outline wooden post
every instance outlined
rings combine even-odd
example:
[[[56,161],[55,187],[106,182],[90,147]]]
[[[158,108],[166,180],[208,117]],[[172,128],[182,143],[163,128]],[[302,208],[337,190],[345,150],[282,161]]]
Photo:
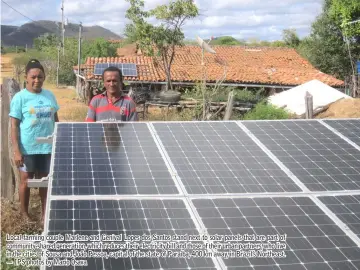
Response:
[[[56,82],[56,86],[59,87],[59,76],[60,60],[60,46],[58,46],[57,61],[57,70],[56,77],[57,75]]]
[[[80,79],[80,88],[81,86],[80,90],[81,88],[80,92],[80,96],[82,100],[85,104],[87,104],[86,101],[86,94],[87,96],[86,92],[87,88],[86,90],[86,82],[84,80]]]
[[[91,86],[90,82],[86,81],[85,82],[85,92],[84,90],[85,101],[86,105],[89,105],[90,102],[92,97],[91,96]]]
[[[226,109],[225,113],[224,120],[229,120],[232,114],[233,107],[233,103],[234,95],[233,91],[231,91],[228,96],[228,100],[227,102]]]
[[[313,117],[313,96],[307,91],[305,95],[305,115],[306,119],[312,119]]]
[[[1,196],[10,200],[11,201],[18,200],[18,188],[20,181],[20,176],[19,171],[14,162],[13,157],[13,153],[11,139],[11,123],[9,117],[10,104],[11,100],[16,93],[20,90],[19,84],[13,79],[5,78],[4,82],[1,86]]]

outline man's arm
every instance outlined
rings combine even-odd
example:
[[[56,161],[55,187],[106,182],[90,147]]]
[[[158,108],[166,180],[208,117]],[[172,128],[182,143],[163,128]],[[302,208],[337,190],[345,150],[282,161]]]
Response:
[[[127,116],[128,120],[126,121],[138,121],[138,114],[136,108],[136,104],[134,102],[130,102],[129,111],[128,118]]]
[[[88,122],[96,122],[96,105],[95,96],[91,101],[89,105],[87,114],[86,119],[85,121]]]

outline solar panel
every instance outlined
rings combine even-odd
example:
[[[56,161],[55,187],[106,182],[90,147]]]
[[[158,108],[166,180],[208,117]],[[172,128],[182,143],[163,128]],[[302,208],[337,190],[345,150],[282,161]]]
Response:
[[[136,77],[137,75],[137,69],[136,64],[130,63],[97,63],[96,65],[95,63],[94,74],[95,75],[102,75],[102,74],[104,70],[105,69],[111,66],[114,66],[118,68],[122,71],[122,75],[125,76],[132,76]]]
[[[352,119],[348,120],[321,120],[325,123],[335,129],[336,129],[336,131],[340,133],[355,143],[360,147],[360,119]]]
[[[241,123],[255,135],[289,170],[311,191],[322,191],[351,190],[360,189],[360,151],[359,151],[319,122],[314,121],[244,121]]]
[[[67,195],[136,194],[178,194],[178,190],[149,130],[146,123],[97,123],[91,124],[81,123],[69,124],[59,123],[57,127],[57,135],[54,149],[55,155],[52,190],[52,195]]]
[[[228,269],[267,269],[296,270],[301,269],[305,270],[316,269],[360,269],[360,248],[308,197],[275,197],[271,198],[197,199],[192,200],[209,235],[229,236],[226,238],[214,240],[213,244],[223,256],[233,256],[223,260]],[[231,248],[234,254],[228,253]]]
[[[203,122],[197,123],[188,122],[184,123],[154,123],[155,130],[159,137],[186,190],[190,194],[202,194],[270,192],[302,191],[286,174],[260,148],[236,123],[230,122],[225,123],[221,122]]]
[[[216,269],[212,258],[188,258],[184,255],[176,257],[175,252],[180,252],[183,248],[183,254],[190,253],[196,249],[189,247],[175,246],[176,244],[183,245],[184,241],[164,240],[164,237],[169,237],[187,235],[200,235],[182,199],[156,200],[113,200],[56,200],[51,202],[48,231],[48,235],[64,235],[80,236],[84,241],[77,242],[91,245],[81,249],[89,255],[93,252],[103,252],[101,257],[90,256],[82,258],[78,257],[78,261],[83,260],[88,267],[83,268],[88,269],[189,269],[209,270]],[[84,237],[90,237],[94,235],[100,235],[102,241],[90,241]],[[142,256],[150,251],[159,252],[161,256],[154,254],[152,258]],[[96,242],[109,245],[101,248],[94,246]],[[151,242],[157,242],[158,246],[150,246]],[[64,241],[58,241],[57,244],[68,243]],[[136,248],[140,243],[145,246]],[[192,241],[193,245],[201,241]],[[171,250],[175,255],[169,254]],[[57,268],[49,267],[46,269],[53,269]],[[141,253],[131,253],[132,252],[143,252]],[[147,243],[147,247],[143,244]]]
[[[345,195],[343,196],[327,196],[319,197],[320,200],[343,222],[360,238],[360,195]]]
[[[360,178],[359,169],[360,151],[336,133],[337,128],[346,125],[339,121],[340,126],[330,127],[314,120],[278,121],[183,122],[125,123],[57,123],[55,132],[44,233],[48,235],[70,235],[83,237],[104,234],[111,237],[108,241],[80,240],[69,239],[67,243],[86,244],[77,251],[93,251],[77,258],[88,265],[77,269],[159,269],[198,269],[259,270],[272,269],[285,270],[360,269]],[[187,254],[177,240],[172,242],[166,237],[201,234],[206,233],[212,240],[181,242],[190,249],[189,244],[207,244],[208,250],[195,251],[195,256],[183,258]],[[139,253],[149,251],[149,247],[138,248],[137,243],[145,244],[144,235],[158,235],[162,254],[155,258],[155,253]],[[175,257],[175,251],[181,258],[170,257],[169,246]],[[69,251],[69,249],[48,249],[54,252]],[[96,241],[106,245],[113,242],[112,246],[97,245]],[[94,256],[94,252],[103,252],[100,257]],[[46,269],[57,269],[57,265]]]

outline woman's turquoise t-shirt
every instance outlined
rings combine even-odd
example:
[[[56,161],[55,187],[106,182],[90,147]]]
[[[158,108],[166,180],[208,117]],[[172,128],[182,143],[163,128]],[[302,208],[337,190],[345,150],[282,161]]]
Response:
[[[39,137],[45,137],[53,134],[55,123],[54,115],[59,109],[56,99],[52,92],[44,89],[39,93],[32,93],[25,88],[16,94],[11,100],[9,116],[20,120],[20,136],[19,145],[21,153],[25,155],[40,154],[50,154],[52,151],[52,145],[47,143],[37,143],[36,138]]]

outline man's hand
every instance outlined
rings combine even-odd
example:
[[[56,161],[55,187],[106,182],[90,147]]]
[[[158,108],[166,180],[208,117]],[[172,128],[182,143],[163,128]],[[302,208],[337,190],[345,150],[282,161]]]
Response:
[[[18,168],[22,166],[23,166],[23,157],[20,151],[15,151],[14,154],[14,161],[16,165]]]

